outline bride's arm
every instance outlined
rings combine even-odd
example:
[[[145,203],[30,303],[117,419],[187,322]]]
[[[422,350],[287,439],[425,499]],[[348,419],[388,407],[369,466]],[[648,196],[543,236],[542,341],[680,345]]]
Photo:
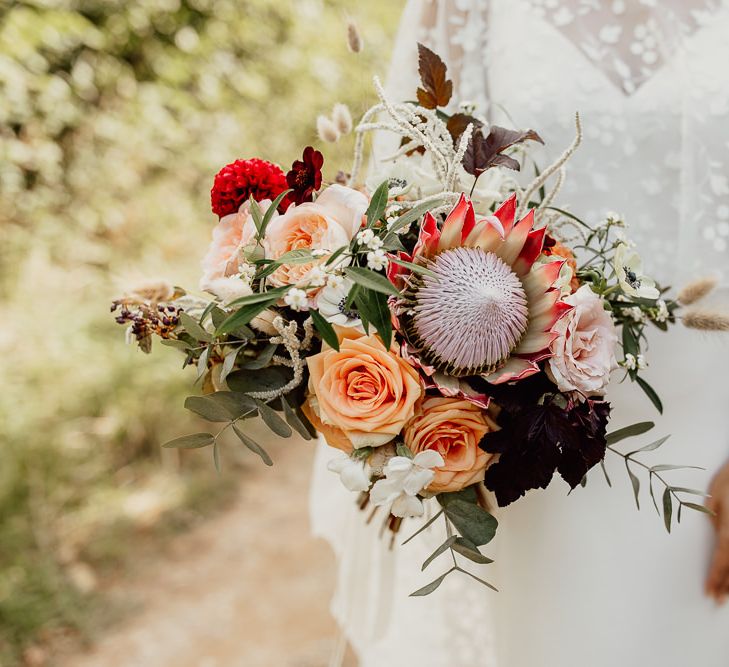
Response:
[[[729,461],[719,471],[712,482],[709,492],[712,496],[706,504],[715,514],[713,522],[717,535],[717,539],[706,584],[706,592],[720,604],[724,603],[729,595]]]

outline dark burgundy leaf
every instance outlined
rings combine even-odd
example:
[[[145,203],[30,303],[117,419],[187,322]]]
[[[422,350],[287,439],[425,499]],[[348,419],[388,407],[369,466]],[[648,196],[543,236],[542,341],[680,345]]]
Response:
[[[504,166],[512,169],[519,170],[519,165],[517,161],[507,156],[501,155],[503,151],[516,144],[530,140],[544,143],[540,136],[532,130],[518,131],[496,126],[492,126],[488,135],[484,137],[482,128],[475,131],[463,159],[463,165],[466,171],[474,176],[478,176],[484,171],[494,166]]]
[[[473,124],[475,130],[483,125],[482,121],[468,114],[460,113],[455,113],[447,120],[447,128],[453,140],[455,145],[463,133],[469,125]]]
[[[452,81],[446,78],[447,67],[440,57],[422,44],[418,43],[419,61],[419,71],[422,87],[418,87],[417,94],[418,101],[422,107],[430,109],[447,106],[451,98],[453,89]]]

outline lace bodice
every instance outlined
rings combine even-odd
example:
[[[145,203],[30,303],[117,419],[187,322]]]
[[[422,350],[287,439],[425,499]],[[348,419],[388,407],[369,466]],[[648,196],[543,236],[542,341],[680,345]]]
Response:
[[[729,276],[729,79],[722,63],[729,61],[729,9],[725,0],[424,0],[408,8],[421,29],[420,39],[445,55],[454,76],[458,99],[474,101],[496,123],[536,128],[547,144],[533,155],[544,165],[567,145],[573,136],[573,114],[580,111],[586,138],[568,168],[568,179],[559,201],[595,224],[611,210],[623,214],[648,266],[663,283],[676,283],[708,272],[720,274],[725,283]],[[393,90],[406,90],[415,68],[412,44],[401,44],[392,70]]]

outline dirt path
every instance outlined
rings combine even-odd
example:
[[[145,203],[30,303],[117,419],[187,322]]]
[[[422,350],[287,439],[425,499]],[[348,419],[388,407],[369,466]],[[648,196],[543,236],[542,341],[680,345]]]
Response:
[[[170,550],[113,593],[136,603],[139,610],[99,640],[90,652],[64,660],[61,667],[326,667],[336,639],[337,628],[327,609],[332,590],[334,558],[327,545],[310,537],[307,510],[307,487],[314,448],[312,444],[291,440],[270,450],[276,462],[273,471],[255,461],[242,472],[243,487],[234,507],[175,540]],[[344,664],[353,667],[355,663],[350,656]]]

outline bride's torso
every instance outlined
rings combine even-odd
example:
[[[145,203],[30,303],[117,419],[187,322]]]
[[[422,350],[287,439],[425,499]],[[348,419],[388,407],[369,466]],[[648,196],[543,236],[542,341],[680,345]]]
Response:
[[[574,135],[574,114],[579,111],[584,127],[584,142],[568,166],[568,178],[559,199],[591,222],[598,222],[609,210],[623,214],[648,266],[662,280],[674,283],[710,269],[729,279],[729,58],[729,4],[723,0],[454,0],[435,3],[431,36],[438,45],[438,31],[446,31],[460,98],[477,101],[494,123],[536,128],[547,144],[534,155],[543,165],[568,145]]]

